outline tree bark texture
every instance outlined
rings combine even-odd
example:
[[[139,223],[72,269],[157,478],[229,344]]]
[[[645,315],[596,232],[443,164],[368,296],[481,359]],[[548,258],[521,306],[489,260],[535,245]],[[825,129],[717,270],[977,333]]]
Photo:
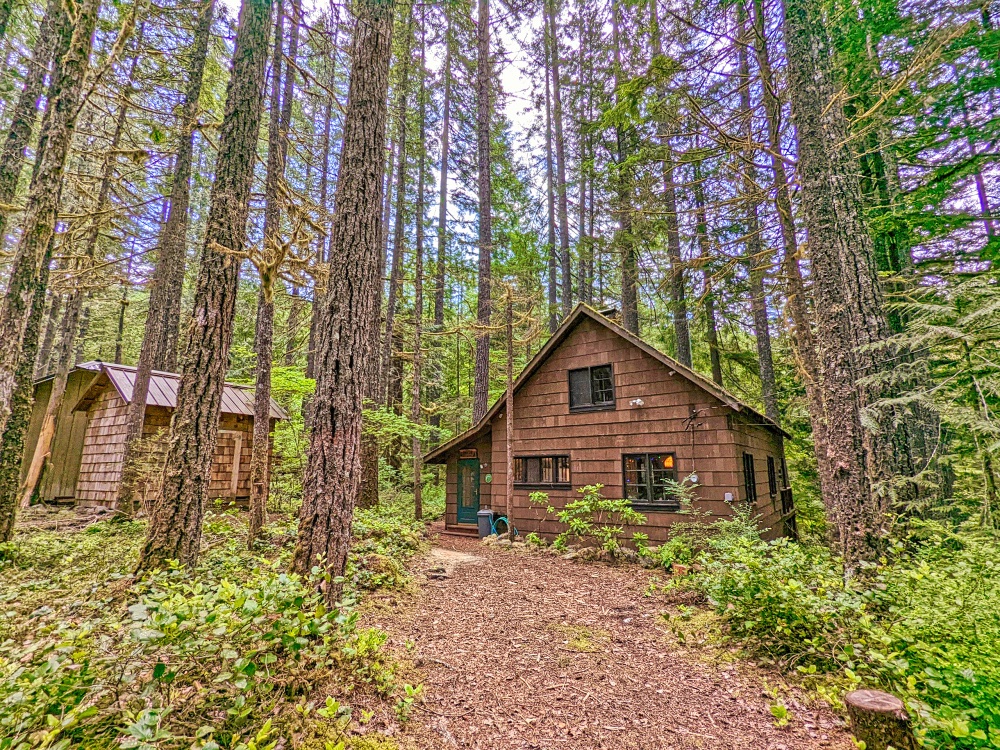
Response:
[[[838,104],[832,76],[829,42],[818,5],[812,0],[786,0],[785,30],[793,120],[797,128],[804,215],[813,267],[817,338],[822,357],[824,377],[823,387],[828,457],[833,466],[829,487],[824,487],[824,499],[838,535],[848,574],[863,560],[877,554],[885,526],[892,482],[909,447],[899,445],[892,415],[878,412],[872,406],[883,393],[878,385],[864,384],[861,379],[879,374],[886,365],[885,352],[878,348],[889,333],[875,266],[873,243],[864,221],[861,192],[853,155],[849,152],[846,117]]]
[[[37,42],[32,52],[22,90],[12,110],[9,128],[0,156],[0,204],[11,205],[14,201],[25,160],[25,153],[37,120],[39,102],[57,45],[65,52],[65,42],[60,43],[61,38],[68,40],[71,27],[59,0],[50,0],[40,26]],[[7,228],[7,211],[0,211],[0,250],[2,250]]]
[[[551,67],[549,59],[551,55],[549,35],[547,25],[543,33],[543,47],[546,58],[545,65],[545,134],[546,140],[545,159],[546,181],[547,231],[548,303],[548,325],[550,334],[555,332],[559,324],[558,293],[558,264],[556,241],[556,234],[553,136],[550,75]]]
[[[130,90],[128,83],[122,92],[113,132],[103,159],[101,181],[83,251],[76,265],[76,286],[68,293],[63,318],[63,335],[59,347],[56,371],[35,449],[25,479],[21,504],[28,507],[48,456],[55,431],[57,413],[61,408],[70,370],[75,361],[80,359],[80,344],[85,336],[89,321],[84,315],[84,302],[88,292],[82,286],[85,275],[90,269],[96,255],[102,226],[108,220],[112,186],[119,147],[130,105]],[[144,29],[140,26],[135,52],[125,79],[130,82],[135,79]]]
[[[514,502],[514,426],[513,361],[514,351],[513,328],[513,300],[510,288],[507,288],[505,316],[506,330],[506,359],[505,424],[506,465],[505,508],[509,538],[513,542],[515,537]]]
[[[696,163],[694,167],[693,189],[696,213],[696,233],[701,261],[703,265],[703,281],[704,287],[703,304],[706,323],[706,342],[709,348],[712,378],[713,382],[721,386],[724,385],[723,380],[715,305],[713,270],[708,264],[712,256],[708,232],[707,213],[700,165]]]
[[[912,728],[909,716],[902,701],[891,694],[873,690],[856,690],[845,695],[844,701],[850,720],[852,731],[857,740],[864,743],[866,750],[917,750],[918,746]]]
[[[38,282],[38,288],[32,302],[32,309],[26,330],[23,344],[24,350],[18,369],[10,417],[0,439],[0,543],[11,541],[14,533],[20,488],[20,475],[25,446],[24,441],[29,428],[34,399],[34,389],[33,366],[39,343],[40,331],[45,304],[44,290],[47,286],[53,243],[51,243],[43,261]]]
[[[288,57],[284,66],[283,35],[284,5],[279,2],[276,16],[272,62],[272,85],[268,155],[265,177],[265,199],[263,241],[258,269],[260,276],[254,344],[256,360],[255,373],[254,419],[250,471],[251,491],[248,524],[248,543],[252,546],[260,534],[265,520],[269,489],[271,375],[274,344],[274,291],[283,258],[280,227],[282,205],[281,184],[284,180],[294,87],[294,67],[296,62],[298,42],[298,7],[293,3],[290,18]]]
[[[670,127],[664,112],[666,92],[662,87],[658,94],[661,100],[657,123],[664,155],[662,167],[663,175],[665,222],[667,233],[667,248],[670,261],[670,285],[671,311],[676,342],[676,358],[683,366],[692,367],[692,356],[685,288],[684,267],[681,249],[675,173],[675,158],[670,137]],[[653,56],[658,57],[663,55],[657,0],[650,0],[651,38]]]
[[[426,5],[421,10],[420,33],[420,82],[418,94],[419,117],[418,152],[418,170],[416,204],[416,218],[414,260],[414,327],[410,418],[414,425],[420,425],[422,421],[421,395],[422,361],[423,289],[425,205],[424,201],[426,146],[425,120],[426,116],[425,66],[426,32]],[[422,494],[422,477],[423,467],[420,433],[414,432],[411,442],[413,476],[414,512],[416,520],[423,520]]]
[[[566,165],[559,51],[556,12],[553,0],[546,0],[545,5],[550,46],[552,85],[552,117],[555,135],[556,187],[559,227],[559,258],[561,277],[561,310],[562,318],[567,317],[572,310],[573,292],[570,248],[569,241],[568,201],[566,178]]]
[[[377,350],[380,291],[381,210],[383,195],[388,79],[394,3],[383,0],[360,0],[354,5],[357,18],[343,139],[331,239],[331,271],[327,291],[319,305],[322,317],[316,353],[316,387],[309,452],[304,477],[298,541],[292,560],[292,570],[305,576],[318,565],[332,578],[343,574],[351,541],[351,522],[361,480],[360,455],[363,399],[378,368]],[[333,603],[341,588],[329,579],[324,584],[325,597]]]
[[[23,351],[24,335],[31,313],[45,254],[54,234],[64,171],[73,136],[89,62],[100,4],[100,0],[84,0],[76,8],[76,17],[65,53],[59,59],[49,91],[49,96],[37,150],[38,157],[27,200],[22,226],[22,233],[16,250],[7,292],[0,308],[0,339],[6,343],[0,350],[0,430],[4,429],[11,409],[16,377]]]
[[[180,136],[175,159],[167,219],[162,228],[154,272],[149,284],[149,305],[131,401],[128,408],[126,445],[117,500],[118,508],[129,516],[135,512],[135,486],[138,478],[137,453],[143,431],[146,398],[152,370],[174,371],[175,367],[185,261],[186,238],[189,219],[190,187],[195,129],[214,12],[214,0],[203,0],[193,38],[188,65],[188,82],[179,120]]]
[[[781,107],[771,66],[766,34],[763,0],[753,0],[753,41],[763,95],[763,107],[767,121],[770,162],[774,180],[774,202],[778,217],[783,247],[782,269],[786,286],[786,311],[791,321],[790,329],[798,367],[804,383],[813,436],[814,452],[817,458],[821,493],[824,485],[830,481],[831,466],[827,459],[826,430],[821,381],[822,377],[802,273],[799,262],[798,246],[788,180],[781,151]]]
[[[51,355],[55,337],[61,315],[63,300],[63,294],[52,294],[44,317],[45,323],[45,332],[36,356],[35,371],[35,379],[43,377],[49,372]]]
[[[750,301],[757,353],[762,399],[766,416],[776,423],[780,422],[775,375],[764,279],[770,268],[761,234],[758,192],[754,159],[755,154],[751,145],[754,137],[753,114],[750,91],[750,73],[747,46],[745,3],[740,2],[737,9],[739,43],[737,47],[740,107],[746,130],[746,146],[743,163],[742,195],[745,218],[745,252],[750,291]]]
[[[435,331],[443,329],[446,268],[447,223],[448,182],[450,158],[450,136],[452,73],[452,41],[450,12],[446,4],[442,9],[446,17],[445,42],[445,57],[443,67],[443,98],[442,109],[440,179],[437,236],[437,255],[435,268],[434,311],[433,323]]]
[[[154,505],[145,542],[138,565],[140,571],[162,567],[171,559],[192,567],[198,558],[211,464],[216,445],[222,393],[228,365],[240,265],[246,242],[246,226],[262,110],[268,33],[272,6],[270,0],[243,0],[223,121],[220,129],[217,164],[190,325],[164,473],[162,495]]]
[[[438,201],[437,254],[434,274],[433,331],[439,335],[444,327],[444,315],[446,272],[448,183],[450,159],[451,98],[452,80],[452,40],[450,12],[447,5],[443,7],[446,26],[444,34],[445,55],[442,77],[443,92],[441,137],[440,180]],[[437,403],[442,393],[442,365],[438,354],[429,359],[430,371],[427,385],[428,399],[431,403]],[[441,414],[433,411],[429,420],[431,426],[438,428],[441,424]],[[431,440],[437,443],[439,433],[435,430]]]
[[[479,0],[478,8],[476,89],[477,95],[476,129],[477,147],[479,212],[478,221],[478,268],[477,331],[475,353],[475,372],[473,414],[473,423],[478,423],[484,416],[488,407],[490,372],[490,340],[489,327],[491,323],[492,304],[491,300],[492,222],[491,127],[492,104],[489,17],[489,0]]]
[[[405,232],[407,176],[407,122],[409,111],[409,89],[410,83],[411,49],[413,38],[413,4],[407,6],[400,63],[400,77],[397,100],[398,131],[397,136],[398,154],[396,192],[396,203],[392,253],[387,300],[385,333],[382,356],[383,373],[382,382],[386,389],[383,402],[397,413],[401,413],[403,367],[400,355],[402,340],[396,325],[396,317],[402,290]],[[393,440],[391,445],[387,446],[390,463],[398,470],[400,463],[400,446],[398,440]]]
[[[615,234],[614,243],[620,256],[622,319],[623,327],[634,334],[639,335],[638,300],[638,254],[632,227],[634,192],[630,171],[626,164],[626,134],[619,124],[616,128],[615,139],[616,144],[614,174],[618,228]],[[614,54],[614,80],[617,100],[617,92],[622,82],[620,7],[616,4],[612,5],[612,30]]]

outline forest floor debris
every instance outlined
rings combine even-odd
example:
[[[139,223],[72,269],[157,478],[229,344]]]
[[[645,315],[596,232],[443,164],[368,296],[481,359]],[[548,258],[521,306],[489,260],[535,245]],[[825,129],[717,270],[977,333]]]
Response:
[[[493,548],[474,539],[441,537],[432,552],[414,562],[420,571],[447,566],[447,578],[426,577],[415,598],[392,611],[382,609],[370,614],[400,651],[408,650],[424,683],[424,701],[415,707],[408,732],[425,748],[513,749],[584,748],[615,750],[664,750],[668,748],[751,748],[755,750],[848,749],[853,746],[839,716],[790,689],[780,699],[790,718],[782,728],[772,711],[775,700],[764,673],[746,663],[706,658],[675,643],[661,617],[662,601],[646,595],[652,574],[635,566],[584,564],[537,552]]]

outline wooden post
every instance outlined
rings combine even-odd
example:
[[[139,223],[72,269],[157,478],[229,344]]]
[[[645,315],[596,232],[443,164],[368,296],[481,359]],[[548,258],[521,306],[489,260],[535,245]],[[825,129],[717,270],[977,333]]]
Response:
[[[893,695],[884,692],[872,690],[858,690],[847,694],[844,700],[850,719],[852,730],[857,740],[865,743],[866,750],[917,750],[918,746],[913,732],[909,716],[902,701]]]
[[[511,289],[508,287],[506,295],[506,345],[507,351],[506,374],[506,402],[505,406],[506,416],[506,514],[510,541],[514,542],[514,519],[513,488],[514,416],[513,379],[513,303]]]

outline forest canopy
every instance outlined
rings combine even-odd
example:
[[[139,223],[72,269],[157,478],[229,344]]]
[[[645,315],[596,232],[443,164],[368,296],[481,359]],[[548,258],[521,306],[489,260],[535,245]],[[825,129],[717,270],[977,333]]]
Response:
[[[740,517],[714,542],[677,542],[693,556],[716,546],[701,593],[736,610],[754,598],[719,560],[752,567],[757,555],[812,582],[806,587],[840,590],[835,630],[877,599],[882,566],[900,564],[910,590],[884,602],[884,613],[927,596],[910,577],[925,564],[993,580],[984,556],[1000,530],[1000,276],[1000,174],[996,157],[1000,123],[1000,7],[992,0],[674,0],[392,1],[215,0],[0,0],[0,545],[17,545],[18,520],[39,509],[75,367],[94,360],[135,367],[110,508],[125,525],[129,564],[147,604],[179,585],[163,571],[215,567],[210,488],[227,382],[246,386],[248,429],[236,444],[248,461],[246,510],[243,546],[251,553],[281,529],[289,548],[276,557],[296,582],[271,590],[274,612],[292,619],[290,600],[304,595],[319,628],[351,585],[358,517],[389,502],[396,526],[400,500],[416,522],[440,516],[446,476],[422,456],[480,422],[499,398],[513,414],[513,380],[578,304],[589,306],[749,405],[782,430],[801,547],[768,547]],[[927,742],[998,746],[996,656],[975,691],[992,697],[970,705],[909,682],[914,670],[873,669],[873,680],[921,695]],[[177,373],[176,401],[159,450],[150,450],[146,402],[157,373]],[[751,623],[741,636],[772,655],[794,647],[766,639]],[[851,659],[811,655],[802,664],[861,673]],[[877,641],[895,638],[877,627],[854,636],[879,660]],[[336,622],[343,640],[356,643],[353,622]],[[33,403],[41,381],[49,383],[44,407]],[[936,642],[914,624],[915,642]]]

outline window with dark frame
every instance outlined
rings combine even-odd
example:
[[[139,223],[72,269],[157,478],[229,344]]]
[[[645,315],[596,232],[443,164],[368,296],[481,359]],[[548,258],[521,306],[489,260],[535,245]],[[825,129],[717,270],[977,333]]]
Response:
[[[787,488],[790,486],[786,461],[784,456],[782,456],[780,461],[781,477],[781,488]]]
[[[769,493],[771,497],[776,496],[778,491],[778,482],[775,459],[771,456],[767,456],[767,468]]]
[[[546,487],[570,485],[570,469],[569,456],[562,455],[558,456],[531,456],[515,457],[513,471],[515,486],[533,486]]]
[[[639,505],[660,505],[673,508],[679,507],[680,503],[674,492],[674,484],[677,478],[675,453],[660,453],[658,454],[628,454],[622,456],[624,493],[627,500]]]
[[[571,410],[581,410],[614,408],[615,404],[613,371],[611,364],[569,370],[569,404]]]
[[[744,479],[745,499],[748,504],[754,504],[758,500],[757,491],[754,458],[753,453],[743,452],[743,471]]]

